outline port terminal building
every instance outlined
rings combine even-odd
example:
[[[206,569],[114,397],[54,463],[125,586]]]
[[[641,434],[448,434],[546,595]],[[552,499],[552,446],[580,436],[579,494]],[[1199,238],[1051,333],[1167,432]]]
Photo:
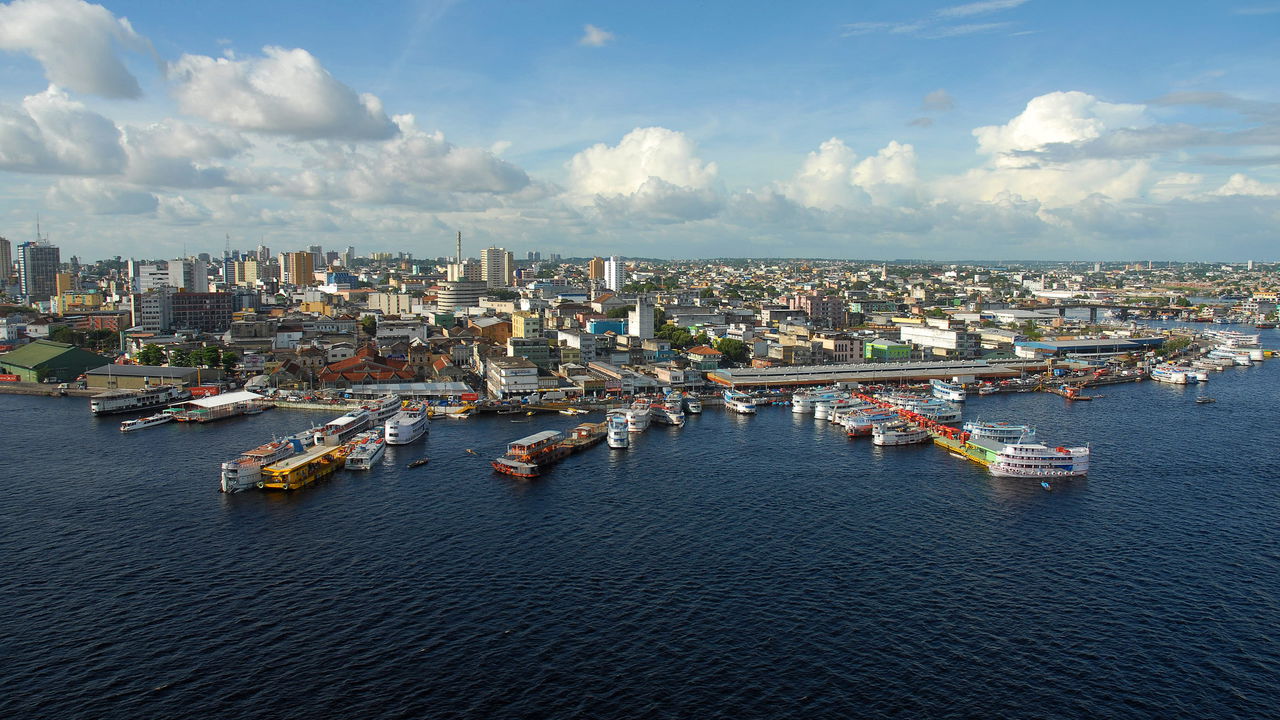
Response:
[[[832,385],[838,383],[913,383],[926,382],[933,379],[950,380],[957,378],[967,381],[982,379],[1004,379],[1019,376],[1021,372],[1033,368],[1013,363],[992,364],[985,360],[815,365],[765,368],[735,368],[710,371],[706,377],[711,383],[736,389],[766,389]]]
[[[1159,348],[1167,339],[1163,337],[1132,337],[1130,338],[1103,338],[1033,341],[1018,341],[1014,342],[1015,356],[1026,359],[1061,358],[1069,356],[1082,357],[1100,357],[1142,353]]]
[[[86,387],[93,389],[125,389],[138,390],[164,384],[169,384],[181,387],[189,387],[220,382],[224,376],[223,371],[213,368],[204,368],[106,364],[85,372]]]

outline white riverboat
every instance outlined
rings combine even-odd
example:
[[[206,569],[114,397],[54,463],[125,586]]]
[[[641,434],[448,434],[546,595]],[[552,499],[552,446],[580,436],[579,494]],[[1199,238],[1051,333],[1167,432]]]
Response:
[[[683,394],[684,412],[687,414],[700,414],[703,410],[703,406],[701,400],[696,394],[686,392]]]
[[[903,421],[875,424],[872,429],[873,444],[879,446],[893,446],[923,443],[929,439],[929,434],[926,429],[912,425]]]
[[[626,415],[629,432],[643,432],[649,427],[652,417],[652,411],[649,403],[642,401],[636,401],[626,411]]]
[[[350,443],[351,449],[345,460],[345,468],[355,470],[369,470],[385,456],[386,442],[380,427],[357,434]]]
[[[966,399],[966,391],[963,385],[950,383],[938,379],[934,379],[930,381],[932,393],[938,399],[951,402],[964,402]]]
[[[874,407],[853,412],[845,424],[846,432],[850,437],[871,435],[874,428],[878,425],[899,421],[899,414],[893,410]]]
[[[619,449],[629,448],[628,416],[622,411],[613,411],[606,416],[607,434],[607,442],[610,448]]]
[[[1007,423],[1008,422],[984,422],[979,420],[966,422],[962,425],[963,432],[969,433],[971,439],[992,440],[1004,444],[1015,443],[1022,441],[1031,442],[1035,440],[1036,430],[1028,425]]]
[[[651,408],[652,420],[662,424],[674,426],[682,426],[685,420],[681,398],[676,395],[668,395],[664,403],[652,403]]]
[[[1051,448],[1041,443],[1031,442],[1019,442],[1005,445],[999,450],[989,466],[989,470],[993,475],[1007,477],[1049,478],[1083,475],[1087,474],[1091,450],[1087,447],[1060,447]]]
[[[356,434],[370,427],[373,423],[373,416],[366,408],[357,408],[331,421],[315,432],[314,441],[316,445],[336,446],[341,445]]]
[[[135,412],[165,406],[191,398],[189,391],[174,385],[160,385],[140,390],[129,390],[125,389],[109,390],[90,397],[90,410],[95,415]]]
[[[411,443],[428,434],[430,427],[430,416],[426,404],[422,403],[404,408],[385,422],[384,427],[386,443],[392,445],[402,445]]]
[[[1198,378],[1190,368],[1168,365],[1161,365],[1152,368],[1150,372],[1151,379],[1157,382],[1183,385],[1196,383]]]
[[[381,424],[392,417],[399,412],[402,406],[402,402],[399,396],[395,394],[388,394],[377,398],[363,407],[371,413],[372,418],[371,422],[375,424]]]
[[[172,421],[177,410],[166,410],[166,411],[138,419],[127,420],[122,422],[120,428],[121,432],[131,432],[167,423]]]
[[[723,394],[725,409],[741,414],[756,414],[756,405],[753,397],[745,393],[729,390],[725,390]]]

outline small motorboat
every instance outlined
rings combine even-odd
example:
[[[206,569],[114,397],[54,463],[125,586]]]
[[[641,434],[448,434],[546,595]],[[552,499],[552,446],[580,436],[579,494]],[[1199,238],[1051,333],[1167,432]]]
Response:
[[[1194,400],[1198,404],[1207,404],[1216,402],[1216,399],[1208,396],[1199,396]]]
[[[420,458],[409,463],[406,467],[411,469],[425,465],[429,462],[429,458]]]

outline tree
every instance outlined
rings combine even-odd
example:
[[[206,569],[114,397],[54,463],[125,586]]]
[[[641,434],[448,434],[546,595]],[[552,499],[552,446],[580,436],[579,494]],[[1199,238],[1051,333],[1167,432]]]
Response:
[[[204,366],[212,368],[220,366],[221,360],[221,351],[215,346],[207,346],[192,353],[192,359]]]
[[[49,339],[55,342],[70,344],[76,344],[76,333],[70,327],[63,325],[59,325],[52,328],[49,334]]]
[[[361,318],[361,327],[365,334],[371,337],[376,336],[378,323],[376,316],[368,315]]]
[[[173,367],[190,367],[194,364],[191,357],[191,353],[182,349],[175,349],[169,353],[169,364]]]
[[[703,299],[714,298],[715,296],[715,291],[711,288],[708,287],[701,290],[698,296]]]
[[[1020,329],[1021,334],[1031,340],[1038,340],[1043,337],[1034,320],[1028,319],[1022,325]]]
[[[715,349],[722,353],[724,360],[733,363],[746,363],[750,356],[750,348],[746,343],[732,338],[722,338],[716,344]]]
[[[136,355],[137,362],[143,365],[154,366],[160,365],[165,362],[166,357],[164,352],[158,345],[152,344],[146,344]]]
[[[228,351],[222,352],[221,361],[224,371],[231,372],[240,358],[236,353]]]
[[[606,312],[606,316],[612,319],[627,318],[630,311],[630,307],[618,307],[610,309]]]

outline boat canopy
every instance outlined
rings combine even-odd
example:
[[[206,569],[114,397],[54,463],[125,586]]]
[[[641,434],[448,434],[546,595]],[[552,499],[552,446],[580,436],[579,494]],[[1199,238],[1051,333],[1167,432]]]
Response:
[[[256,400],[260,400],[264,397],[255,393],[244,391],[236,391],[238,392],[225,393],[204,398],[200,398],[187,401],[185,404],[191,406],[208,409],[213,408]]]

